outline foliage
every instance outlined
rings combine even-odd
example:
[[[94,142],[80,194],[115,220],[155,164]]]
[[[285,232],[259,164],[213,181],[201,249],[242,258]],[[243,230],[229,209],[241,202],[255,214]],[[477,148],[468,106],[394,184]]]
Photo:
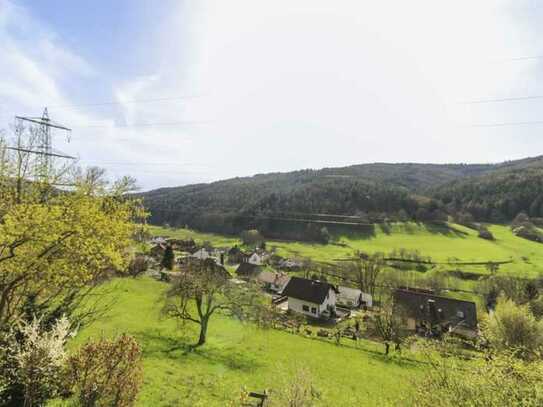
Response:
[[[301,367],[297,369],[294,375],[286,380],[285,379],[281,380],[281,384],[270,392],[270,397],[267,406],[272,407],[314,407],[321,398],[321,394],[316,388],[310,371],[306,368]]]
[[[543,385],[540,378],[543,373],[543,365],[541,361],[528,362],[517,358],[510,352],[503,352],[488,355],[483,359],[467,363],[455,355],[455,351],[448,348],[448,354],[444,356],[441,341],[427,342],[424,346],[428,364],[430,368],[423,378],[416,382],[413,393],[404,404],[425,407],[432,407],[437,405],[447,407],[465,406],[482,407],[523,406],[538,406],[543,404]]]
[[[81,347],[76,354],[70,357],[68,361],[68,379],[72,389],[82,407],[126,407],[134,405],[143,379],[143,369],[140,346],[132,336],[124,334],[112,340],[103,338],[95,342],[90,342]]]
[[[149,266],[149,261],[147,257],[143,255],[136,255],[130,262],[128,266],[128,274],[133,277],[136,277],[144,273],[148,270]]]
[[[200,262],[191,263],[183,273],[173,281],[171,288],[167,292],[163,309],[163,313],[170,318],[174,318],[183,323],[190,322],[199,325],[200,331],[198,342],[192,347],[199,347],[206,343],[208,327],[212,317],[219,310],[232,314],[241,319],[249,318],[254,306],[260,302],[256,290],[251,290],[247,287],[238,285],[230,281],[228,273],[211,258]]]
[[[247,230],[243,231],[240,235],[242,243],[249,246],[255,246],[264,242],[264,238],[263,237],[258,230],[254,229],[250,229],[252,230]]]
[[[512,220],[522,211],[534,217],[542,217],[543,205],[543,182],[542,184],[543,169],[541,157],[521,160],[500,165],[487,174],[456,180],[433,189],[428,193],[435,198],[440,200],[453,212],[466,212],[472,215],[475,220],[499,223],[508,220]]]
[[[22,322],[18,328],[4,333],[0,349],[0,376],[3,382],[0,391],[0,400],[3,405],[14,405],[35,406],[42,405],[48,400],[64,393],[65,362],[67,355],[65,348],[66,340],[74,334],[70,331],[70,322],[65,318],[61,318],[48,330],[44,328],[41,320],[35,318],[32,322]]]
[[[175,255],[173,249],[171,245],[167,245],[166,249],[165,249],[163,258],[161,262],[161,267],[162,267],[168,270],[173,270],[175,263]]]
[[[480,225],[478,228],[478,237],[483,239],[493,241],[495,240],[494,235],[490,232],[486,226]]]
[[[528,305],[520,305],[516,304],[510,299],[499,298],[495,311],[487,316],[487,318],[482,322],[483,335],[491,347],[500,351],[507,350],[514,351],[517,356],[528,359],[538,355],[543,343],[543,321],[538,321],[531,313]]]
[[[127,252],[135,232],[134,221],[145,215],[139,203],[124,197],[132,185],[130,179],[123,179],[109,186],[103,179],[103,172],[95,168],[82,172],[77,172],[69,178],[76,188],[68,193],[55,189],[50,180],[30,182],[20,173],[25,166],[18,157],[14,157],[4,163],[8,170],[0,174],[0,327],[12,324],[23,312],[22,307],[30,296],[56,319],[63,313],[69,314],[73,307],[88,291],[88,287],[101,281],[113,270],[124,271],[127,265]],[[77,322],[75,318],[71,318],[73,324]]]

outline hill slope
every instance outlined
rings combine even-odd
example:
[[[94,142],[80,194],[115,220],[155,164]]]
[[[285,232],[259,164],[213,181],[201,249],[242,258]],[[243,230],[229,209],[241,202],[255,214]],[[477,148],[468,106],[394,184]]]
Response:
[[[236,233],[247,227],[257,227],[275,236],[294,237],[308,234],[307,224],[318,223],[310,232],[318,237],[320,227],[354,223],[358,225],[381,220],[386,216],[401,220],[410,219],[421,221],[441,220],[445,210],[454,211],[468,210],[482,220],[508,220],[521,210],[529,210],[534,205],[534,213],[539,217],[543,180],[543,156],[495,164],[414,164],[410,163],[392,164],[379,163],[281,173],[262,174],[251,177],[236,178],[211,183],[159,189],[140,194],[151,213],[151,224],[187,225],[202,230],[226,233]],[[498,204],[500,211],[489,216]],[[538,186],[530,190],[530,185]]]

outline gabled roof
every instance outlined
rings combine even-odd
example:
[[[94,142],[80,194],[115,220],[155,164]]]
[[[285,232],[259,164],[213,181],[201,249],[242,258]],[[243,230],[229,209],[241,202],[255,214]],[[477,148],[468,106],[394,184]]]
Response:
[[[359,289],[352,288],[343,286],[339,286],[338,289],[339,293],[337,294],[341,297],[347,298],[352,300],[355,301],[359,299],[363,292]]]
[[[286,296],[317,304],[322,304],[327,296],[330,290],[338,292],[335,286],[328,283],[316,280],[312,280],[296,277],[292,277],[281,293]]]
[[[247,277],[251,277],[256,275],[261,271],[261,267],[258,265],[253,264],[244,262],[240,264],[236,270],[236,274],[239,276]]]
[[[394,302],[395,306],[398,306],[411,317],[424,320],[431,320],[432,322],[450,325],[459,325],[474,329],[477,327],[477,319],[476,304],[472,302],[439,296],[425,292],[406,289],[396,289],[393,294]]]
[[[262,283],[274,284],[279,287],[283,286],[288,283],[289,279],[291,278],[287,275],[283,273],[275,273],[267,271],[264,271],[257,275],[257,280]]]

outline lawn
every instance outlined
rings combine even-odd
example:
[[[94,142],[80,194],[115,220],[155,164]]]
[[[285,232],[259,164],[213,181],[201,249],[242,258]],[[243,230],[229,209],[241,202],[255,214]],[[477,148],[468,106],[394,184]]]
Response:
[[[268,247],[275,247],[279,255],[286,257],[307,257],[317,261],[328,262],[351,256],[355,250],[361,250],[369,253],[378,252],[390,253],[393,249],[417,250],[422,255],[431,257],[435,262],[447,262],[452,259],[464,262],[511,261],[512,263],[500,266],[500,272],[531,278],[539,277],[543,271],[543,244],[529,241],[513,235],[509,227],[501,225],[490,225],[489,229],[495,237],[495,241],[489,241],[479,238],[476,231],[459,225],[452,225],[448,228],[412,223],[395,223],[386,228],[377,225],[370,234],[336,236],[334,242],[327,245],[298,242],[268,241]],[[186,229],[165,229],[153,226],[150,231],[155,234],[164,234],[173,237],[185,238],[192,237],[199,241],[208,241],[215,246],[224,247],[240,244],[239,239],[215,234],[201,233]],[[487,272],[484,266],[461,266],[461,270],[483,274]]]
[[[405,395],[414,379],[423,372],[422,364],[406,358],[402,359],[396,356],[387,358],[382,355],[382,345],[363,340],[358,350],[349,344],[338,346],[321,340],[307,338],[281,331],[259,329],[218,314],[211,323],[208,343],[198,350],[189,353],[185,351],[186,345],[196,339],[195,330],[179,327],[174,321],[160,319],[161,296],[168,285],[146,277],[136,279],[128,278],[114,280],[106,285],[107,294],[116,301],[106,317],[81,331],[70,345],[73,349],[90,338],[115,335],[126,331],[135,336],[142,346],[144,361],[144,385],[140,395],[138,405],[145,406],[224,406],[238,394],[242,386],[255,391],[276,387],[289,380],[295,370],[302,366],[309,369],[317,387],[326,401],[325,406],[391,405]]]

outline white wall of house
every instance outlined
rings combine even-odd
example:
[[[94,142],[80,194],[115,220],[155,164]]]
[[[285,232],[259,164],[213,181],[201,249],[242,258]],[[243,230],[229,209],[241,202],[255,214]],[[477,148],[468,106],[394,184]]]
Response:
[[[256,253],[254,253],[249,257],[248,261],[249,263],[257,265],[262,265],[264,261],[264,257]]]
[[[211,256],[204,247],[203,249],[200,249],[192,255],[192,257],[197,258],[201,260],[204,260],[211,257]]]
[[[372,307],[373,305],[372,301],[372,297],[370,294],[364,293],[362,291],[361,296],[361,301],[365,302],[367,307]]]
[[[336,303],[336,294],[333,290],[329,290],[328,296],[322,304],[318,304],[305,301],[292,297],[288,297],[288,309],[298,313],[314,317],[320,317],[323,312],[327,310],[329,306],[335,309]]]

